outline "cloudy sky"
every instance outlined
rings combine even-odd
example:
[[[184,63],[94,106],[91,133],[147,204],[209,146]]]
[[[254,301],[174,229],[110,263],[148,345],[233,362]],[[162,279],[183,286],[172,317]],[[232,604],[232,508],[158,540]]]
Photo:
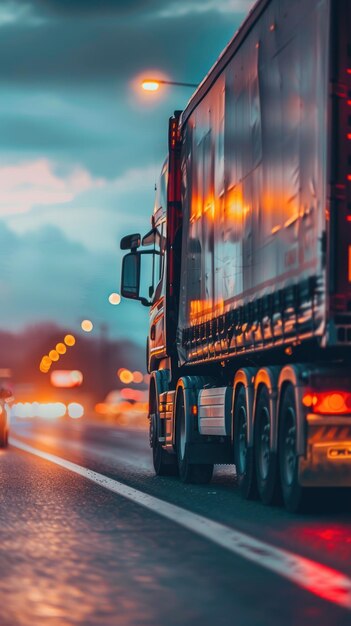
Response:
[[[176,81],[199,82],[232,36],[253,4],[253,0],[1,0],[0,5],[0,258],[0,328],[16,330],[41,321],[53,320],[75,329],[82,318],[91,318],[96,324],[107,323],[112,337],[127,336],[143,344],[146,330],[147,310],[137,303],[124,301],[117,307],[112,307],[107,299],[110,292],[119,290],[120,261],[119,238],[130,231],[148,231],[156,181],[166,151],[168,118],[175,109],[183,108],[191,94],[190,89],[170,87],[155,95],[143,96],[138,88],[140,78],[157,74]]]

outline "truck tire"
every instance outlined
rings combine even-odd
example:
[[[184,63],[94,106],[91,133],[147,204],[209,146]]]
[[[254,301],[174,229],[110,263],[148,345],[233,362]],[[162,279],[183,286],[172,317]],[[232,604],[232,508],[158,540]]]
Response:
[[[150,410],[149,437],[150,445],[152,449],[152,454],[154,471],[157,476],[171,476],[177,475],[178,471],[176,454],[175,456],[165,451],[159,441],[160,431],[160,419],[158,413],[158,403],[155,389],[153,389],[150,395]]]
[[[268,389],[264,386],[259,393],[255,418],[255,461],[257,488],[260,497],[263,503],[267,505],[275,503],[278,499],[278,470],[277,457],[276,453],[271,451],[270,438],[271,421],[270,410],[270,405]]]
[[[246,393],[242,385],[234,401],[234,462],[236,467],[237,481],[241,496],[245,499],[253,499],[257,497],[257,490],[254,463],[254,450],[252,446],[248,447],[247,432],[247,422],[249,418],[248,411]]]
[[[162,445],[158,440],[158,438],[157,415],[153,414],[150,417],[150,444],[152,441],[152,454],[154,471],[157,476],[175,476],[178,472],[176,456],[168,453],[163,449]],[[155,434],[152,432],[155,428]]]
[[[177,395],[176,412],[176,447],[180,480],[184,483],[203,484],[207,484],[211,481],[213,473],[213,464],[192,464],[189,460],[187,450],[187,434],[185,408],[184,395],[183,391],[179,391]]]
[[[290,384],[285,390],[281,405],[280,418],[279,447],[279,461],[281,489],[285,508],[290,512],[295,513],[306,508],[306,496],[307,488],[303,489],[299,484],[298,479],[298,457],[296,453],[296,409],[295,396],[293,388]]]

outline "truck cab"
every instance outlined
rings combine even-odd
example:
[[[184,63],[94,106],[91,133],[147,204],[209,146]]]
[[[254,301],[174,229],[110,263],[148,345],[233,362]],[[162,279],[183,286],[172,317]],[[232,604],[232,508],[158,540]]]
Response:
[[[176,352],[175,347],[178,305],[180,262],[181,216],[180,187],[180,146],[178,134],[180,111],[176,111],[169,124],[169,154],[163,165],[157,187],[154,208],[151,220],[152,229],[141,238],[140,234],[128,235],[121,240],[121,249],[131,251],[123,257],[122,269],[121,294],[126,298],[138,300],[144,305],[150,307],[149,328],[147,344],[147,360],[149,373],[159,369],[166,358],[173,358]],[[147,293],[142,293],[142,285],[148,285]]]

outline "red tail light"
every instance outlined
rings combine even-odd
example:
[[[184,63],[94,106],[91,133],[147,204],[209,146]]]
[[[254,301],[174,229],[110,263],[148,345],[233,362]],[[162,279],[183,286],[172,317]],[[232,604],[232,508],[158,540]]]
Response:
[[[307,392],[303,397],[302,402],[305,407],[309,408],[313,412],[317,414],[342,415],[351,414],[351,392],[339,391],[317,392],[311,391],[313,392]]]

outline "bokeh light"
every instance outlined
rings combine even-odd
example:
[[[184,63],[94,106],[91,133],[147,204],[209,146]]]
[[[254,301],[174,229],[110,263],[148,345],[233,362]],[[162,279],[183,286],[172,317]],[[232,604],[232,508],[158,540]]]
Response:
[[[70,334],[67,334],[64,339],[64,343],[67,344],[65,345],[71,347],[75,345],[76,341],[74,336]]]
[[[119,305],[121,301],[121,296],[117,293],[111,293],[109,297],[109,300],[110,304],[115,305]]]
[[[77,387],[81,385],[83,381],[83,375],[81,371],[75,370],[57,370],[52,371],[50,379],[51,384],[55,387],[62,388],[72,388]]]
[[[137,384],[139,384],[143,382],[143,373],[139,371],[134,371],[133,374],[133,382]]]
[[[133,374],[130,370],[123,368],[118,372],[118,376],[120,380],[123,384],[129,384],[133,382]]]
[[[83,331],[88,333],[92,331],[93,329],[93,324],[91,321],[91,320],[86,319],[81,322],[81,327]]]
[[[60,357],[57,351],[56,350],[52,350],[49,352],[49,356],[51,360],[51,361],[55,362],[59,360]]]
[[[19,402],[14,404],[11,409],[11,416],[16,418],[29,419],[39,417],[43,419],[54,419],[63,417],[66,413],[67,409],[65,404],[61,402],[41,403],[36,401],[34,402]]]
[[[73,402],[69,404],[68,403],[67,411],[69,416],[73,419],[77,419],[81,418],[84,414],[84,407],[79,403]]]
[[[64,343],[61,342],[56,345],[56,350],[59,355],[62,355],[66,353],[67,349]]]

